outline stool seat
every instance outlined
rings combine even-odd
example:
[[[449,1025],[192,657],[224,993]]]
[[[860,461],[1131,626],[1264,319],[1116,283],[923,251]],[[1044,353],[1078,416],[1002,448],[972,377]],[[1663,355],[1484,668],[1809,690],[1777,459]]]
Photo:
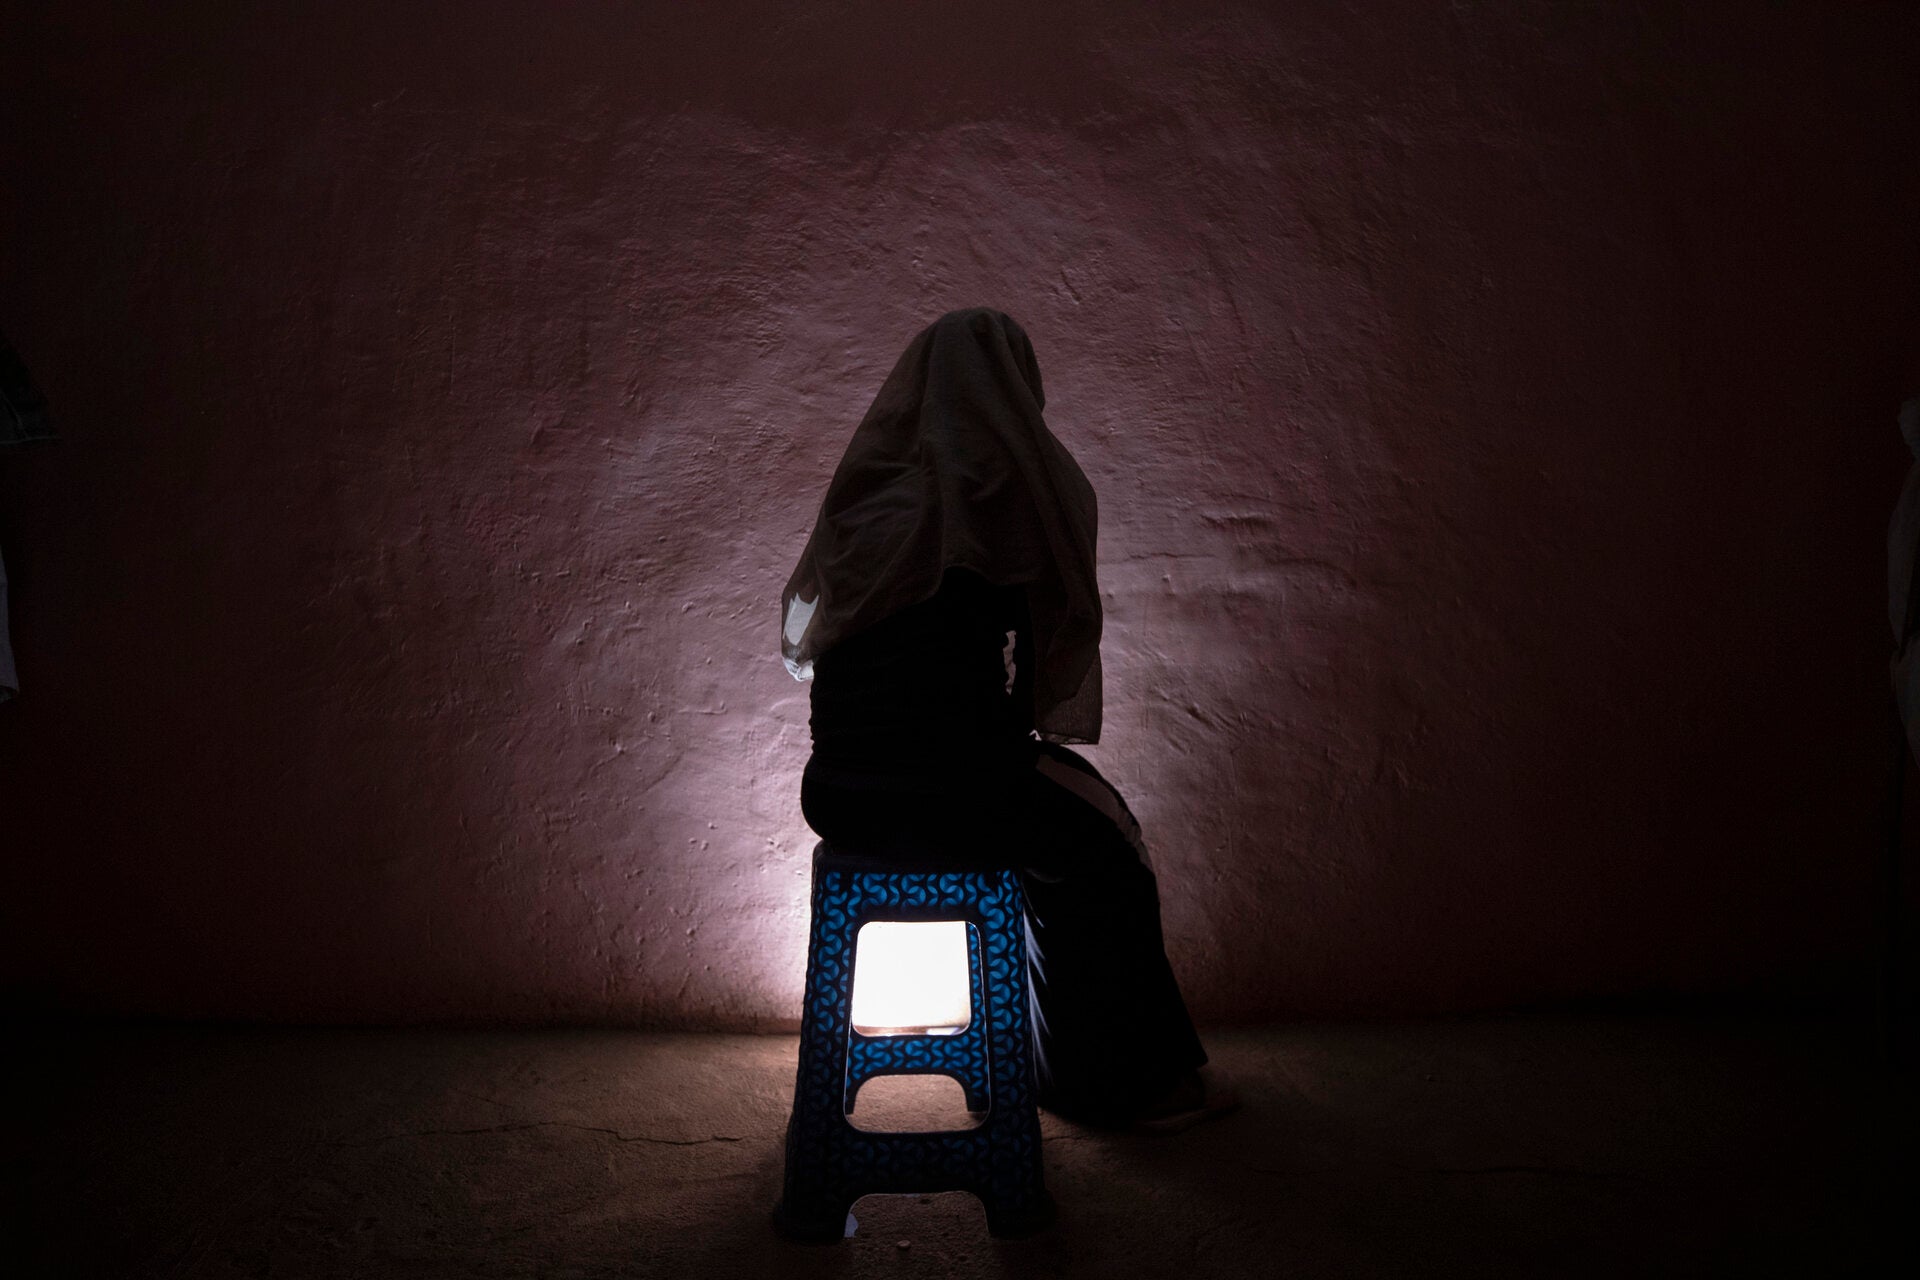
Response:
[[[1044,1186],[1028,1004],[1024,900],[1017,871],[875,857],[835,850],[822,840],[814,851],[809,955],[794,1106],[787,1132],[783,1197],[773,1216],[783,1236],[822,1243],[842,1238],[847,1214],[860,1195],[970,1191],[983,1202],[993,1236],[1026,1235],[1052,1221],[1054,1205]],[[859,929],[872,921],[955,921],[967,922],[970,1016],[966,1028],[954,1034],[864,1035],[852,1025],[853,972]],[[848,1118],[862,1083],[885,1074],[942,1074],[957,1080],[981,1122],[972,1129],[910,1133],[874,1133],[856,1129]]]

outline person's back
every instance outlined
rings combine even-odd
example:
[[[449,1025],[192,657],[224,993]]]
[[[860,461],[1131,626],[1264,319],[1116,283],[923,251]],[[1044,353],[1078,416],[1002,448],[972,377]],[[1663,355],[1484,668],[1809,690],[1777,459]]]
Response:
[[[1021,588],[993,586],[971,570],[948,570],[936,595],[846,639],[816,660],[811,696],[814,760],[836,774],[949,776],[993,762],[1029,765],[1033,723],[1028,665],[1031,646]]]

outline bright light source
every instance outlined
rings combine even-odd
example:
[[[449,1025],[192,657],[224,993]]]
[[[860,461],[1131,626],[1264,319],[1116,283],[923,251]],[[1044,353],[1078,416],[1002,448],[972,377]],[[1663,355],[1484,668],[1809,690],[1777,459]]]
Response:
[[[909,922],[875,921],[861,926],[856,941],[852,1019],[854,1029],[864,1035],[953,1034],[965,1029],[970,1020],[969,972],[965,921]]]

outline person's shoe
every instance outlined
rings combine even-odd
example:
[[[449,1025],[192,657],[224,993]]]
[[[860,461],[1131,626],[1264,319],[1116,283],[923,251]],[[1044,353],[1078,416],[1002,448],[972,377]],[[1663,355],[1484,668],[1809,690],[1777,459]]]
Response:
[[[1196,1125],[1228,1114],[1240,1106],[1239,1093],[1225,1076],[1211,1067],[1202,1067],[1179,1081],[1167,1094],[1133,1118],[1131,1127],[1138,1130],[1164,1134],[1181,1132]]]

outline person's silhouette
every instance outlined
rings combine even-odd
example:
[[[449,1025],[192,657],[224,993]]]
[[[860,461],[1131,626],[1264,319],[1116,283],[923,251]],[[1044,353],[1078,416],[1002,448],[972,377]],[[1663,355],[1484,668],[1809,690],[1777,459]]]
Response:
[[[880,389],[836,469],[812,532],[783,596],[782,655],[796,678],[811,679],[812,753],[802,779],[802,810],[813,829],[836,846],[880,856],[941,856],[1022,869],[1028,905],[1029,958],[1041,1106],[1086,1123],[1175,1127],[1231,1108],[1233,1092],[1200,1070],[1207,1061],[1164,953],[1156,883],[1137,824],[1118,791],[1066,743],[1097,742],[1101,725],[1100,605],[1095,575],[1096,497],[1078,465],[1045,425],[1039,369],[1026,333],[1000,311],[972,309],[946,314],[915,336]]]

